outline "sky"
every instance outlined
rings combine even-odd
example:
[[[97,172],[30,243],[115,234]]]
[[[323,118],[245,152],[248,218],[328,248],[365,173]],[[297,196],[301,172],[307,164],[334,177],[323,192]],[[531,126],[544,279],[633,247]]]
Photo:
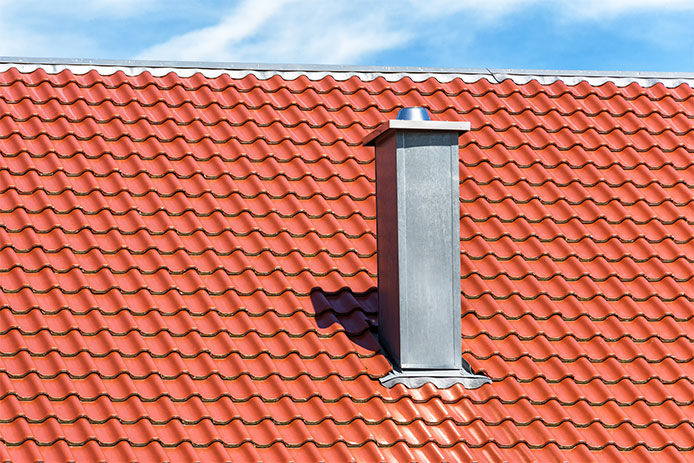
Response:
[[[20,1],[0,0],[0,56],[11,57],[131,59],[228,62],[473,68],[558,69],[680,72],[694,72],[694,0],[423,0],[283,0],[187,1],[163,0]]]

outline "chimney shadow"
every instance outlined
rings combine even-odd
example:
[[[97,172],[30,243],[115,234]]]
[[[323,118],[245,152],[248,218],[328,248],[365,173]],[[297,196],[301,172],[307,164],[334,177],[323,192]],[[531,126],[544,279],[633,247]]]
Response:
[[[378,339],[378,298],[377,289],[373,288],[361,293],[354,292],[349,288],[345,287],[335,292],[328,292],[320,288],[311,288],[310,297],[316,317],[317,325],[321,328],[327,328],[335,324],[339,325],[351,341],[363,348],[372,352],[381,351]]]

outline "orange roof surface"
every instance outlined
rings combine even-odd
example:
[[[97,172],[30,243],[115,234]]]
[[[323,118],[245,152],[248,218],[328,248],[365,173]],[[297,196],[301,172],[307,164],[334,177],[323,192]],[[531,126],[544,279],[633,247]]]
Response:
[[[0,454],[2,460],[278,461],[683,462],[694,459],[694,162],[694,93],[688,84],[669,87],[661,83],[570,82],[557,78],[494,81],[493,77],[439,79],[380,75],[317,78],[218,72],[218,77],[122,71],[3,67],[0,79]],[[360,145],[365,136],[404,106],[427,106],[434,120],[469,120],[473,130],[460,136],[460,188],[463,356],[494,382],[479,389],[385,388],[377,381],[391,369],[380,350],[373,325],[377,310],[374,169],[374,149]]]

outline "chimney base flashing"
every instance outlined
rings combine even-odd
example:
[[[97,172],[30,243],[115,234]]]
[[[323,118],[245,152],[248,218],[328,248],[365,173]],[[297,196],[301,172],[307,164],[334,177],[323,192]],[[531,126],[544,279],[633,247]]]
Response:
[[[464,370],[394,370],[378,380],[384,387],[391,388],[398,384],[402,384],[407,388],[412,389],[421,387],[428,383],[432,383],[436,387],[440,389],[448,389],[456,384],[460,384],[467,389],[476,389],[486,384],[491,384],[492,382],[490,378],[484,375],[475,374]]]

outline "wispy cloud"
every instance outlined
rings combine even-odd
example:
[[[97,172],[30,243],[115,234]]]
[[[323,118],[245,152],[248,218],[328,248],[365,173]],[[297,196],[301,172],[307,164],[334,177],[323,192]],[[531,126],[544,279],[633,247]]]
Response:
[[[435,44],[437,37],[454,36],[458,44],[471,42],[491,25],[496,27],[505,22],[512,23],[513,17],[517,12],[546,11],[557,22],[605,21],[623,15],[651,10],[674,11],[694,8],[692,0],[581,0],[550,2],[538,0],[495,0],[491,1],[469,0],[384,0],[377,2],[362,0],[341,1],[307,0],[245,0],[232,10],[220,12],[220,19],[216,24],[183,33],[146,48],[137,54],[136,58],[147,59],[322,63],[352,63],[362,61],[377,53],[420,42]],[[450,21],[453,17],[458,18],[459,30],[444,30],[453,26]]]
[[[408,31],[395,26],[393,14],[398,9],[388,9],[382,4],[359,1],[352,2],[273,0],[258,1],[246,0],[222,17],[217,24],[177,36],[142,51],[137,57],[143,58],[198,60],[306,62],[321,62],[342,63],[357,60],[366,55],[406,43],[413,36]]]
[[[262,35],[259,29],[281,10],[287,0],[263,0],[261,1],[246,1],[229,13],[223,16],[219,23],[211,26],[188,32],[151,47],[140,53],[138,57],[143,58],[197,60],[219,60],[224,59],[234,52],[237,45],[245,40]]]

